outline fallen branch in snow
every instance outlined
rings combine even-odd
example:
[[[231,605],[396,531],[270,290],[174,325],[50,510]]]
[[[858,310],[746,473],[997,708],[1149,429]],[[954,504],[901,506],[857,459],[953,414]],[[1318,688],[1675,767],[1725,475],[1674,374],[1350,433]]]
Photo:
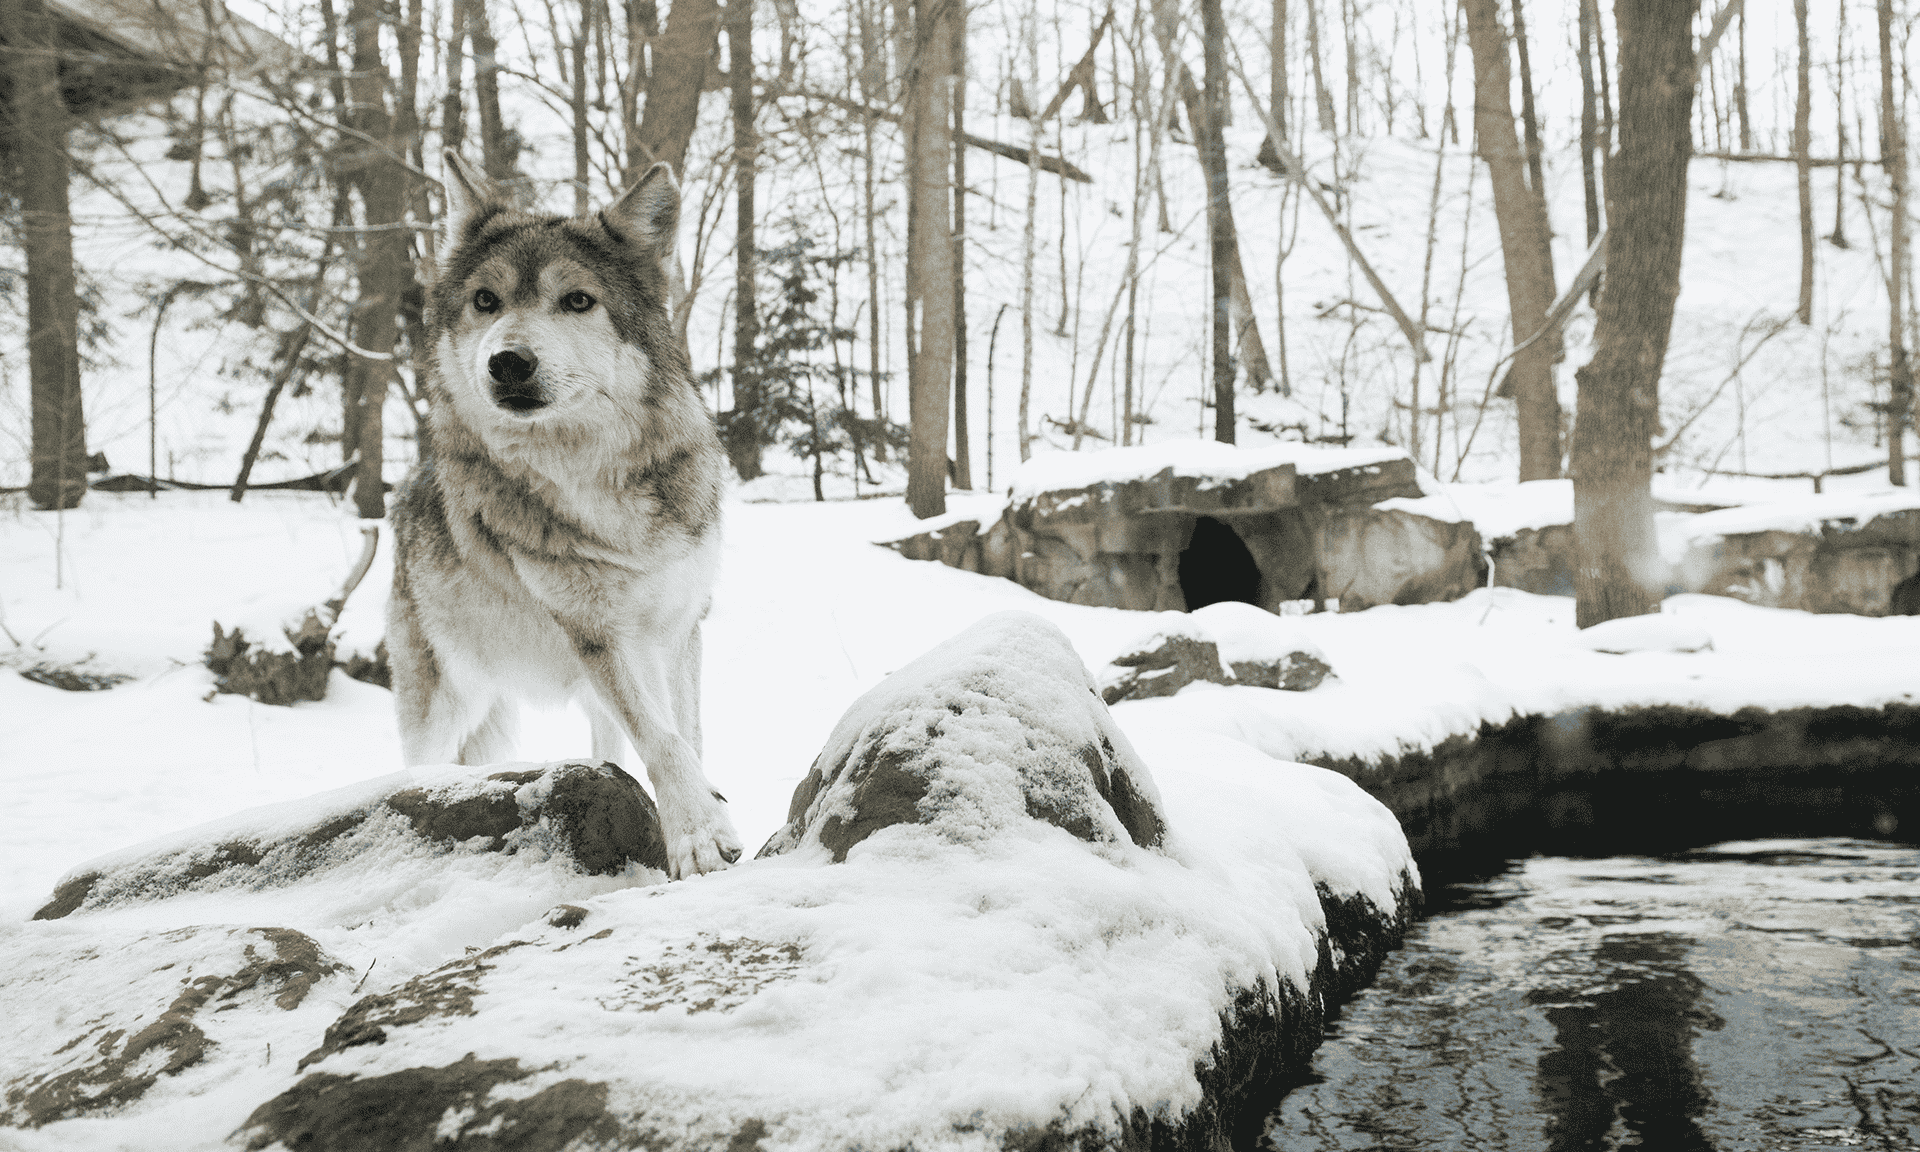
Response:
[[[335,596],[282,625],[284,645],[270,638],[250,639],[239,625],[227,632],[217,620],[213,625],[213,640],[205,654],[205,663],[215,677],[215,693],[243,695],[266,704],[289,705],[298,700],[323,700],[336,651],[332,631],[349,596],[361,582],[372,563],[378,544],[378,525],[362,525],[363,550]],[[378,682],[384,670],[385,651],[382,643],[371,660],[361,655],[351,662],[366,666],[347,669],[355,678]]]
[[[1729,477],[1776,480],[1806,479],[1813,481],[1815,494],[1823,493],[1823,482],[1826,477],[1862,474],[1887,466],[1885,460],[1876,460],[1862,464],[1813,472],[1760,473],[1709,468],[1704,470],[1709,474]]]
[[[1094,183],[1092,176],[1063,158],[1041,154],[1035,160],[1030,149],[979,136],[972,133],[962,132],[959,137],[966,144],[1078,182]],[[795,95],[829,104],[842,109],[897,124],[903,120],[900,113],[829,93],[799,90]]]
[[[1694,153],[1695,158],[1716,159],[1726,161],[1751,162],[1795,162],[1795,158],[1788,155],[1712,151]],[[1830,167],[1853,164],[1879,166],[1882,162],[1879,158],[1856,157],[1830,158],[1810,158],[1807,162],[1810,167]]]

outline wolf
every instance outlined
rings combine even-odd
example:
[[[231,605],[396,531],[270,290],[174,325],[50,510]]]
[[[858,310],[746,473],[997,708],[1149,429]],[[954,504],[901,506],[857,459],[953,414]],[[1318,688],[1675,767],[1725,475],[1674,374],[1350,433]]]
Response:
[[[655,794],[672,876],[684,877],[724,868],[738,860],[742,847],[723,798],[702,772],[699,712],[701,632],[720,558],[723,450],[691,376],[687,346],[670,319],[665,261],[671,260],[681,199],[669,166],[659,163],[603,210],[581,218],[518,211],[450,149],[446,155],[447,243],[427,304],[429,414],[420,457],[394,499],[396,558],[387,634],[404,762],[484,764],[513,756],[519,702],[581,699],[590,715],[593,756],[616,760],[625,737],[644,762]]]

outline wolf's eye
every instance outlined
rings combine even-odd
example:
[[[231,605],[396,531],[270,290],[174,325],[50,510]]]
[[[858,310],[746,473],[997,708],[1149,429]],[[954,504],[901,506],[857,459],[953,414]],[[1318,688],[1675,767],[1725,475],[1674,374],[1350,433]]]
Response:
[[[596,302],[593,297],[582,291],[573,291],[563,297],[561,303],[566,310],[577,313],[583,313],[590,310]]]
[[[500,306],[500,299],[489,290],[482,289],[475,292],[473,299],[473,304],[476,310],[485,313],[495,312]]]

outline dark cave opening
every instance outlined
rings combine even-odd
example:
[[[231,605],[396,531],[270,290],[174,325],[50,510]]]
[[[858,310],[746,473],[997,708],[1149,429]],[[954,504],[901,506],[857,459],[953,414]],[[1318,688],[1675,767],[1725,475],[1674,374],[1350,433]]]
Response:
[[[1189,546],[1181,553],[1178,572],[1180,584],[1189,612],[1223,600],[1256,603],[1260,588],[1260,571],[1250,551],[1235,531],[1225,523],[1210,517],[1197,517]]]

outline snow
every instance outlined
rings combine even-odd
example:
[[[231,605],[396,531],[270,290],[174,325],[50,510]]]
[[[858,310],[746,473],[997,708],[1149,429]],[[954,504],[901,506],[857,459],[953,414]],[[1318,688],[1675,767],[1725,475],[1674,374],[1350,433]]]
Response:
[[[1014,472],[1008,499],[1019,504],[1046,492],[1077,489],[1099,484],[1148,479],[1171,467],[1177,475],[1199,477],[1217,484],[1244,479],[1253,473],[1291,464],[1301,476],[1371,466],[1407,458],[1399,448],[1330,448],[1300,443],[1283,443],[1244,449],[1211,440],[1172,440],[1149,445],[1078,452],[1055,451],[1036,454]]]
[[[25,919],[78,862],[214,820],[191,841],[261,822],[280,827],[387,787],[400,761],[388,692],[335,674],[327,700],[278,709],[211,692],[199,658],[212,619],[250,602],[272,608],[331,591],[359,551],[356,524],[322,495],[257,494],[235,507],[220,493],[96,494],[66,519],[57,589],[51,514],[0,517],[0,602],[20,647],[7,664],[95,654],[88,667],[138,676],[110,692],[68,693],[0,673],[0,969],[51,973],[74,948],[169,938],[191,926],[279,924],[307,931],[352,973],[322,982],[284,1026],[310,1036],[350,1004],[355,980],[370,994],[501,939],[571,942],[537,922],[557,902],[586,906],[628,957],[660,957],[714,934],[797,944],[805,962],[730,1012],[605,1012],[571,976],[536,996],[531,945],[498,960],[508,1019],[567,1035],[579,1062],[626,1061],[634,1082],[662,1085],[646,1106],[679,1116],[717,1085],[818,1118],[835,1109],[853,1131],[895,1131],[913,1109],[973,1108],[990,1117],[1053,1104],[1092,1119],[1121,1100],[1190,1100],[1190,1044],[1211,1031],[1227,987],[1303,973],[1318,915],[1311,882],[1386,902],[1405,846],[1383,809],[1341,777],[1297,762],[1395,756],[1525,714],[1668,703],[1718,711],[1914,701],[1920,619],[1817,616],[1693,594],[1669,598],[1658,629],[1696,628],[1713,638],[1711,650],[1598,653],[1574,627],[1570,600],[1485,588],[1455,602],[1280,619],[1226,604],[1188,616],[1055,604],[1007,581],[907,559],[869,543],[910,521],[896,501],[729,505],[724,570],[706,628],[706,769],[750,845],[783,826],[791,792],[855,700],[983,617],[1012,608],[1050,621],[1091,669],[1134,647],[1146,632],[1198,624],[1245,652],[1310,642],[1340,674],[1308,693],[1196,684],[1173,696],[1118,704],[1111,719],[1158,783],[1170,831],[1166,852],[1127,851],[1125,865],[1048,825],[966,844],[917,826],[885,829],[831,867],[779,856],[686,883],[646,885],[644,877],[584,877],[534,858],[461,850],[421,858],[381,853],[281,890],[204,892],[35,923]],[[65,1122],[19,1139],[38,1148],[185,1147],[212,1144],[294,1076],[280,1041],[272,1063],[167,1076],[124,1117]],[[480,1015],[430,1042],[342,1052],[319,1070],[371,1074],[397,1060],[490,1051]],[[584,754],[587,725],[578,712],[529,712],[519,755],[535,762]],[[15,1015],[20,1051],[72,1037],[38,1007]],[[357,590],[346,614],[373,630],[386,591],[383,567]],[[581,961],[581,982],[604,976],[585,949],[541,950],[540,964]],[[102,995],[75,972],[70,1003]],[[683,1057],[671,1061],[649,1045],[671,1035]],[[254,1032],[208,1033],[236,1051]],[[206,935],[206,956],[231,952],[225,937]],[[236,817],[238,811],[283,801],[295,807]],[[739,1044],[764,1055],[734,1067]]]
[[[1519,531],[1572,523],[1573,499],[1571,480],[1543,480],[1537,481],[1476,484],[1440,483],[1437,491],[1419,498],[1399,497],[1376,503],[1373,507],[1387,511],[1403,511],[1447,523],[1471,522],[1485,543],[1516,535]]]
[[[1589,627],[1580,631],[1579,642],[1597,652],[1620,654],[1647,652],[1691,653],[1713,648],[1712,635],[1697,623],[1668,612],[1613,619]]]
[[[1686,522],[1683,535],[1691,543],[1730,535],[1773,531],[1819,534],[1825,526],[1862,527],[1876,516],[1920,509],[1920,490],[1897,489],[1889,491],[1809,495],[1698,514]]]

